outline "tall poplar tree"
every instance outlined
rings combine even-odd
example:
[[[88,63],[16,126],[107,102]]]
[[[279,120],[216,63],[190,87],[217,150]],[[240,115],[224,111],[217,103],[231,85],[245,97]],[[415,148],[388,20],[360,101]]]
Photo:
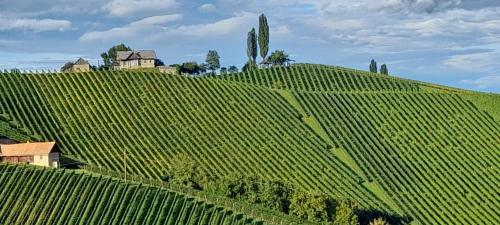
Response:
[[[370,65],[370,72],[375,73],[379,72],[378,71],[377,64],[375,60],[373,59],[372,58]]]
[[[264,61],[268,53],[269,45],[269,27],[267,22],[267,18],[263,13],[259,18],[259,31],[258,40],[260,51],[260,55]]]
[[[249,63],[253,65],[254,65],[257,57],[257,42],[256,33],[254,28],[252,28],[252,30],[248,33],[247,42],[247,55],[249,59]]]
[[[382,64],[384,65],[381,65],[380,72],[381,74],[388,75],[388,70],[386,64]]]

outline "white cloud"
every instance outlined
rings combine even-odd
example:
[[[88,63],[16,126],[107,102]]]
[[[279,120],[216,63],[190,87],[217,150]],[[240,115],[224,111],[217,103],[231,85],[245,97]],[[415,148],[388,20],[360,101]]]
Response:
[[[199,10],[203,12],[212,12],[217,11],[217,9],[215,5],[209,3],[205,3],[207,4],[204,4],[198,7],[198,11]]]
[[[109,13],[109,15],[119,17],[127,17],[143,13],[160,12],[176,7],[178,3],[174,0],[113,0],[105,5],[101,8]]]
[[[71,22],[66,20],[44,19],[40,19],[18,18],[0,18],[0,30],[21,30],[38,32],[53,31],[62,31],[67,29],[71,26]]]
[[[165,15],[148,17],[131,23],[130,24],[129,26],[150,26],[166,24],[168,23],[182,19],[183,16],[180,14],[173,14],[169,15]]]
[[[213,23],[202,24],[188,25],[184,25],[177,28],[173,31],[180,35],[192,37],[200,37],[221,36],[233,33],[249,30],[256,18],[258,18],[258,15],[253,13],[244,12],[242,13],[238,13],[234,16],[229,18],[217,21]]]
[[[87,42],[90,41],[97,41],[120,40],[135,37],[139,35],[152,34],[147,31],[156,32],[169,23],[182,19],[182,14],[172,14],[170,15],[154,16],[145,18],[131,23],[127,25],[122,27],[118,27],[103,31],[91,31],[86,33],[79,38],[79,41]]]
[[[464,71],[485,71],[493,69],[498,63],[500,59],[500,55],[494,52],[484,52],[482,53],[476,53],[468,54],[454,55],[443,61],[443,65],[449,68],[456,69]]]
[[[202,38],[207,39],[213,37],[218,37],[236,33],[246,32],[251,26],[258,14],[249,13],[243,12],[245,13],[239,13],[229,18],[217,21],[213,23],[173,26],[168,23],[179,20],[183,17],[179,14],[150,17],[134,22],[122,27],[118,27],[103,31],[95,31],[87,32],[78,39],[81,41],[94,41],[99,40],[101,41],[131,39],[140,36],[143,40],[147,39],[149,40],[167,37],[180,36],[188,38],[193,38],[197,39]],[[150,34],[145,37],[144,34]]]
[[[500,76],[484,76],[486,77],[481,77],[477,79],[473,80],[464,80],[460,81],[460,83],[473,85],[480,89],[491,88],[495,88],[500,87]]]

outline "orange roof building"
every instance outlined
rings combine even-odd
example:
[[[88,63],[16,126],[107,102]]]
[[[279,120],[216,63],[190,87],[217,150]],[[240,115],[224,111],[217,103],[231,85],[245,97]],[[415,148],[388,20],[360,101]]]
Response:
[[[4,163],[20,163],[51,167],[59,167],[59,158],[60,152],[55,142],[36,142],[34,143],[6,144],[0,145],[0,161]]]

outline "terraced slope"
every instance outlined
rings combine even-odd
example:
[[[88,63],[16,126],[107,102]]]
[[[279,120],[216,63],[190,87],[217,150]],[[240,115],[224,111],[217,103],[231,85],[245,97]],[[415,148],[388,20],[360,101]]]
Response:
[[[423,224],[497,224],[500,219],[500,193],[498,188],[500,184],[500,125],[484,112],[478,110],[469,102],[454,94],[400,93],[324,93],[297,93],[296,96],[305,107],[307,112],[317,118],[337,147],[347,150],[371,181],[375,181],[383,187],[400,208]]]
[[[338,67],[310,64],[289,67],[276,67],[254,71],[223,75],[220,78],[227,80],[263,86],[278,89],[287,89],[301,91],[415,91],[419,90],[419,85],[415,82],[377,74],[359,71]]]
[[[126,154],[128,173],[153,178],[159,178],[178,153],[186,153],[201,163],[203,169],[218,174],[232,173],[261,175],[271,179],[280,179],[295,183],[300,187],[310,190],[320,190],[339,197],[355,199],[363,206],[389,210],[386,204],[365,187],[356,173],[331,154],[330,147],[302,122],[300,114],[277,93],[267,89],[242,85],[214,79],[193,79],[156,73],[133,72],[113,72],[109,73],[35,74],[4,74],[0,76],[0,106],[24,125],[31,127],[49,140],[57,140],[64,153],[81,159],[85,162],[116,171],[122,171]],[[20,104],[9,104],[14,101]]]
[[[288,68],[274,68],[251,72],[226,75],[222,79],[272,88],[283,94],[289,102],[303,113],[313,130],[335,148],[334,153],[369,182],[367,186],[374,184],[381,188],[398,208],[421,224],[498,224],[500,220],[500,194],[498,190],[500,183],[500,124],[498,118],[500,106],[500,95],[476,93],[447,87],[335,67],[316,65],[302,65]]]
[[[0,165],[0,224],[40,225],[45,224],[52,225],[103,224],[150,224],[189,225],[193,224],[230,225],[263,224],[243,215],[234,213],[204,202],[197,201],[189,197],[161,189],[122,182],[108,178],[92,176],[59,170],[17,166],[6,166]]]

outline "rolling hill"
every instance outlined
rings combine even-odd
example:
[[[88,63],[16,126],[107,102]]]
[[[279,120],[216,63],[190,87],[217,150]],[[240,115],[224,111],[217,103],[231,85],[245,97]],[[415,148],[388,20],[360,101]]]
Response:
[[[188,154],[201,165],[203,170],[220,176],[231,173],[260,175],[268,179],[286,180],[305,190],[318,190],[337,197],[356,200],[361,206],[411,217],[416,224],[497,224],[500,219],[499,181],[500,125],[498,118],[500,95],[479,93],[338,67],[305,64],[288,67],[278,67],[243,73],[225,75],[217,78],[190,78],[153,72],[102,72],[80,73],[0,74],[0,113],[9,114],[23,126],[32,130],[44,139],[57,141],[65,155],[78,159],[90,165],[114,171],[123,171],[126,158],[128,173],[147,178],[158,179],[179,154]]]

